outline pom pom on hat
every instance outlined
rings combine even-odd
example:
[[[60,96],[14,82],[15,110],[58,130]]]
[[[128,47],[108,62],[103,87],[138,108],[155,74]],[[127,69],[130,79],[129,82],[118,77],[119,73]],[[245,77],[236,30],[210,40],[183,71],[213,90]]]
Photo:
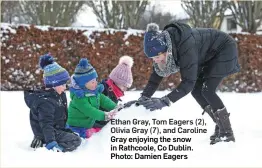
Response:
[[[44,54],[46,55],[41,56],[39,62],[39,66],[42,68],[40,69],[44,69],[47,65],[53,64],[55,62],[53,57],[49,54]]]
[[[147,29],[144,36],[144,53],[145,53],[147,57],[151,58],[156,56],[160,54],[158,53],[163,53],[167,51],[167,47],[166,40],[164,34],[160,33],[159,30],[159,26],[155,23],[150,23],[147,25]]]
[[[89,66],[89,62],[88,62],[87,58],[82,58],[79,62],[78,66],[83,68],[87,68]]]
[[[119,61],[119,64],[124,64],[131,68],[133,66],[134,62],[132,57],[128,56],[122,56]]]
[[[74,79],[77,85],[81,88],[85,88],[85,84],[94,79],[98,77],[98,75],[95,69],[89,62],[87,58],[81,58],[81,59],[75,69],[74,74]]]
[[[149,23],[147,26],[146,32],[147,30],[147,32],[154,31],[159,31],[159,26],[155,23]]]

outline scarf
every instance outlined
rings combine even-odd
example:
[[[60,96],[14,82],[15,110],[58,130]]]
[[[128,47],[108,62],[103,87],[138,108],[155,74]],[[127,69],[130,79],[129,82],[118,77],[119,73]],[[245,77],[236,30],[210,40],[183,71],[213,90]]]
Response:
[[[159,76],[166,77],[170,76],[170,75],[178,72],[180,67],[178,65],[177,66],[173,57],[172,50],[172,42],[169,33],[166,31],[161,32],[165,35],[165,38],[167,42],[167,53],[166,62],[165,64],[161,63],[158,64],[154,62],[153,65],[156,72]]]
[[[113,80],[109,79],[106,81],[106,83],[109,87],[109,91],[112,91],[116,97],[118,99],[124,95],[123,91],[117,86],[114,84]]]
[[[69,87],[69,91],[75,94],[77,98],[82,98],[86,96],[97,96],[98,94],[103,92],[104,88],[105,87],[101,84],[99,84],[95,90],[90,90],[86,88],[80,88],[75,81],[72,75],[71,80],[71,86]]]

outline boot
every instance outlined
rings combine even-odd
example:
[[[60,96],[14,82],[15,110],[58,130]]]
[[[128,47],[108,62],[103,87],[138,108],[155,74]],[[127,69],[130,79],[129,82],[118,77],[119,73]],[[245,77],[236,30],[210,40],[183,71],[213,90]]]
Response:
[[[216,123],[216,122],[213,111],[210,105],[209,105],[205,107],[203,113],[202,114],[203,116],[205,112],[207,112],[213,121]],[[210,140],[216,140],[214,139],[218,136],[219,132],[219,128],[217,124],[216,124],[214,133],[210,136]]]
[[[219,129],[219,135],[213,140],[211,140],[210,144],[212,145],[218,142],[228,142],[232,141],[235,142],[235,139],[231,125],[229,117],[231,115],[228,113],[226,108],[222,108],[224,109],[217,110],[214,114],[215,119],[217,122]]]
[[[213,132],[213,136],[212,134],[210,137],[211,142],[213,139],[214,141],[217,136],[218,138],[219,132],[219,127],[216,123],[214,134]]]

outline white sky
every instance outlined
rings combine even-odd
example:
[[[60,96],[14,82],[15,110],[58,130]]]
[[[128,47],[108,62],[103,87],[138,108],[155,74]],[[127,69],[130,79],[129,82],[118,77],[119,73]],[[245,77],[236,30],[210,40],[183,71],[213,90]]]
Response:
[[[159,4],[164,12],[169,12],[175,14],[178,18],[182,18],[186,16],[186,15],[182,7],[181,6],[181,1],[179,0],[160,0],[162,1],[156,0],[151,0],[151,4],[153,5],[154,4],[158,5]],[[95,15],[93,14],[91,9],[89,8],[84,11],[85,12],[80,13],[74,26],[90,26],[101,27],[98,22]]]

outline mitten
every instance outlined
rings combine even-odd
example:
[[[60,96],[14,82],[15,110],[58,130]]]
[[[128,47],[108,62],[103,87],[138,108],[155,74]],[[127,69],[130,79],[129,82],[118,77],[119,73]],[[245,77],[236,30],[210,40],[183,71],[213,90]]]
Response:
[[[63,152],[64,150],[61,146],[60,147],[56,141],[53,141],[49,143],[46,145],[46,148],[49,150],[51,150],[59,152]]]
[[[109,112],[105,112],[105,120],[107,121],[113,119],[117,113],[118,112],[114,110],[117,110],[115,109]]]

